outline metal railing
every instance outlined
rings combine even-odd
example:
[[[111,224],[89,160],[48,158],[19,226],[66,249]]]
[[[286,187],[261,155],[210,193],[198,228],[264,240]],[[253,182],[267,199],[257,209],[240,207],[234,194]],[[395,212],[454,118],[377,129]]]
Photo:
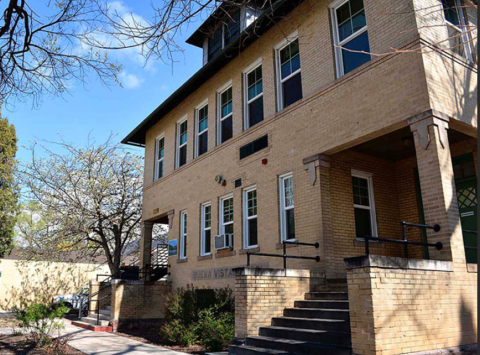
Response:
[[[314,247],[318,250],[320,246],[319,243],[311,244],[313,243],[304,243],[289,241],[283,241],[283,255],[273,254],[257,253],[247,252],[247,266],[251,268],[251,256],[260,256],[278,258],[283,258],[283,262],[284,270],[287,271],[287,259],[313,260],[317,262],[320,262],[320,256],[313,257],[297,256],[287,255],[287,245],[307,246]]]
[[[407,227],[414,227],[422,229],[430,229],[437,233],[441,230],[441,226],[437,224],[433,226],[420,224],[410,223],[403,221],[401,223],[403,230],[403,239],[395,239],[381,238],[365,235],[363,237],[365,241],[365,251],[367,256],[370,255],[370,241],[383,242],[402,244],[404,245],[404,253],[406,260],[409,257],[408,248],[409,245],[414,245],[428,247],[434,247],[439,251],[443,249],[443,243],[439,242],[435,243],[429,243],[423,242],[409,241],[407,235]]]

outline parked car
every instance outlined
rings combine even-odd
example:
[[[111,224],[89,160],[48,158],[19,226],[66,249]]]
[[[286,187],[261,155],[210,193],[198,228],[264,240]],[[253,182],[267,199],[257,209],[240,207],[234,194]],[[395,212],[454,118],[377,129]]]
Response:
[[[54,296],[52,302],[57,305],[62,304],[68,308],[69,308],[69,313],[72,311],[79,311],[81,308],[86,313],[88,309],[88,305],[89,287],[83,287],[79,292],[72,294],[60,295]]]

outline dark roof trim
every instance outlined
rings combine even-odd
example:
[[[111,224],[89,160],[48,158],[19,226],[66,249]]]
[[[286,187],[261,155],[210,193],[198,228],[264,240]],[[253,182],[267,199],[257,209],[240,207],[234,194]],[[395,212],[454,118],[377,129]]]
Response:
[[[122,140],[122,144],[145,147],[146,132],[171,111],[179,105],[202,85],[259,38],[262,35],[270,29],[287,14],[300,5],[305,0],[280,0],[266,11],[251,25],[232,43],[228,46],[214,59],[209,62],[204,66],[168,98],[126,137]]]

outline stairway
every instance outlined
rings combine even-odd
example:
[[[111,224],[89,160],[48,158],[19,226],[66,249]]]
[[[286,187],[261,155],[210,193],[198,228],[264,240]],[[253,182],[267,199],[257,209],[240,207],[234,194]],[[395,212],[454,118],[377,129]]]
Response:
[[[100,324],[97,324],[97,316],[96,312],[90,314],[86,317],[82,317],[80,321],[76,321],[72,322],[72,326],[73,325],[86,329],[94,331],[112,332],[112,328],[109,324],[111,319],[111,307],[107,306],[104,310],[100,310]]]
[[[337,284],[333,286],[321,287],[305,295],[305,300],[295,302],[294,308],[288,308],[284,310],[284,317],[272,318],[272,326],[259,328],[259,336],[247,337],[243,345],[231,345],[229,351],[229,355],[257,355],[261,354],[282,355],[296,354],[301,355],[352,355],[348,293],[344,284]]]

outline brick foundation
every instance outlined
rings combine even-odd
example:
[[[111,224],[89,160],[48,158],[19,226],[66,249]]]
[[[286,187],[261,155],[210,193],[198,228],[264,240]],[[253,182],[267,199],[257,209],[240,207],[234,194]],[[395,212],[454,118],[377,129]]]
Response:
[[[454,263],[443,261],[411,260],[378,256],[346,259],[351,318],[353,353],[365,355],[393,355],[436,350],[477,343],[477,273],[468,272],[468,268],[458,269]]]

